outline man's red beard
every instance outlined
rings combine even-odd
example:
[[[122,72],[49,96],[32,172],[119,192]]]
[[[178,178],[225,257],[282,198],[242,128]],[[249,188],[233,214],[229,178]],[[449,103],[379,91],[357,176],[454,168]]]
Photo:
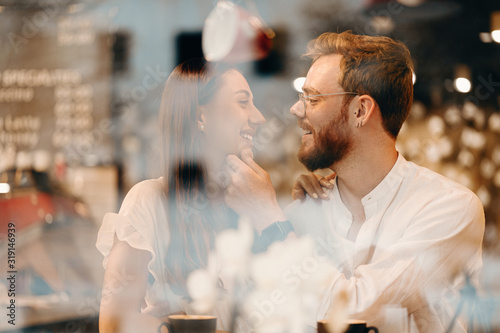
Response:
[[[342,112],[338,119],[334,119],[317,133],[312,130],[313,140],[313,147],[308,149],[302,144],[297,155],[300,162],[311,172],[320,169],[328,168],[343,159],[350,150],[352,145],[352,140],[348,132],[347,115],[347,110],[342,110]]]

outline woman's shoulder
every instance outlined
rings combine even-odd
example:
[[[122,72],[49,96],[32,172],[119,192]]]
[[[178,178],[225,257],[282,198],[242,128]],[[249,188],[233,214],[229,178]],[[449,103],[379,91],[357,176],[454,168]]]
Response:
[[[162,176],[160,178],[144,180],[136,184],[132,187],[124,198],[120,212],[133,206],[137,207],[138,206],[154,206],[161,205],[165,204],[166,197],[164,193],[165,184]]]
[[[160,178],[153,179],[149,179],[141,181],[133,186],[132,187],[129,192],[129,194],[142,194],[142,195],[146,194],[151,194],[151,195],[163,193],[165,186],[164,178],[162,177],[158,177]]]

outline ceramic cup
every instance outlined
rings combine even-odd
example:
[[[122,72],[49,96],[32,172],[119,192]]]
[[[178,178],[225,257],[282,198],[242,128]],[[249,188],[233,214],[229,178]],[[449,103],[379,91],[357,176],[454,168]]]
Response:
[[[367,325],[366,321],[358,320],[348,320],[347,327],[345,333],[364,333],[373,332],[378,333],[378,329],[375,327],[367,327]],[[328,321],[326,320],[322,320],[317,322],[317,332],[320,333],[329,333],[326,326]]]
[[[168,317],[169,322],[167,325],[170,333],[214,333],[216,332],[216,324],[217,318],[213,316],[197,315],[172,315]]]

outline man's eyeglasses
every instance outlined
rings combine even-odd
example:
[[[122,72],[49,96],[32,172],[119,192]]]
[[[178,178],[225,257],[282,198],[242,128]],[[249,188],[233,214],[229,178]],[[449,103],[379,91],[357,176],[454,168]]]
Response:
[[[307,105],[306,100],[312,97],[328,96],[333,95],[358,95],[358,93],[354,92],[346,92],[330,93],[326,94],[308,95],[304,95],[304,93],[303,92],[299,92],[298,95],[299,95],[299,99],[303,104],[304,110],[304,114],[306,114]]]

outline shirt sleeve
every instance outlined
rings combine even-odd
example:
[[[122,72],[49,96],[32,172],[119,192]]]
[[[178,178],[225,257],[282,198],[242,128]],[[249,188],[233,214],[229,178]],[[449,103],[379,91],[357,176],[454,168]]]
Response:
[[[151,254],[151,260],[148,265],[150,272],[157,281],[161,279],[155,265],[161,245],[157,244],[158,238],[168,240],[169,234],[162,235],[165,237],[156,237],[158,232],[167,233],[167,229],[158,228],[158,225],[162,223],[166,224],[166,215],[164,209],[162,190],[158,180],[148,180],[137,184],[129,191],[125,198],[118,214],[114,213],[107,213],[104,218],[97,238],[96,247],[104,255],[103,266],[106,267],[109,255],[114,243],[116,237],[118,240],[127,242],[130,246],[136,249],[147,251]]]

